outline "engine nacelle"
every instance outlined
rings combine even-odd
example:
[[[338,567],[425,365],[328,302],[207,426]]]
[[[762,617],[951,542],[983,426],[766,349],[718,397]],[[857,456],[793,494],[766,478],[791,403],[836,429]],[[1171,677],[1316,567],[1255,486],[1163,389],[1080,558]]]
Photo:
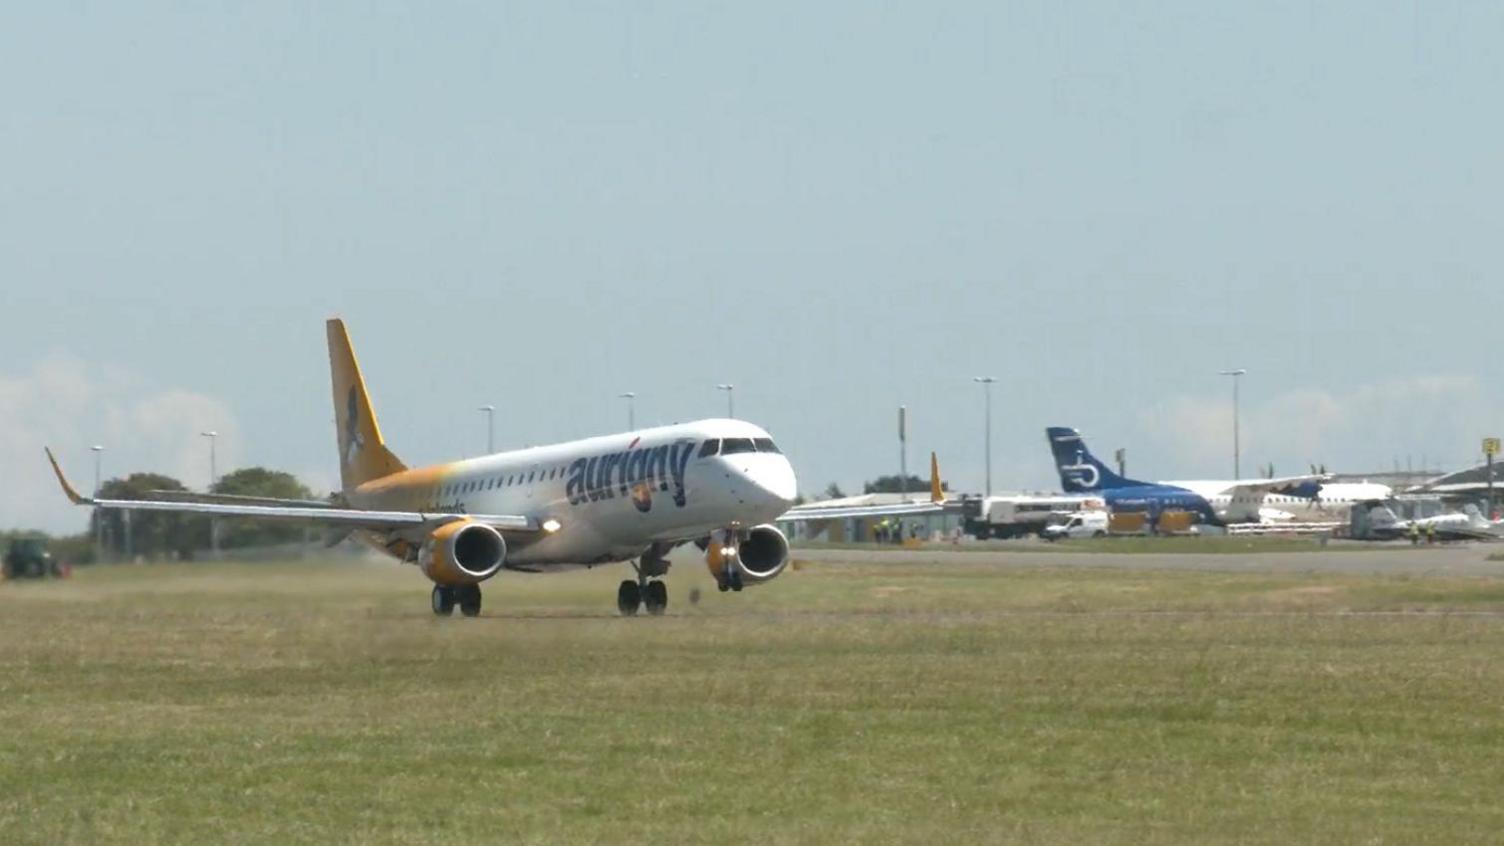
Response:
[[[706,547],[706,566],[718,581],[723,578],[728,564],[739,576],[743,584],[757,584],[771,580],[781,574],[788,564],[790,549],[786,536],[773,525],[765,524],[752,528],[745,538],[733,546],[728,543],[728,533],[720,531],[711,534]]]
[[[424,574],[437,584],[448,585],[474,584],[488,579],[502,568],[507,552],[505,540],[495,528],[468,520],[458,520],[446,524],[435,530],[423,544],[419,552],[418,563]]]

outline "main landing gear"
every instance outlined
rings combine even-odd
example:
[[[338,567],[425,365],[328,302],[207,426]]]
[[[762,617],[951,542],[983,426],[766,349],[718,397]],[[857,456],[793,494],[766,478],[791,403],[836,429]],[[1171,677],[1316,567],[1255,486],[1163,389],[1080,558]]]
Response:
[[[637,580],[623,580],[619,585],[617,599],[618,611],[625,616],[637,615],[639,607],[644,607],[650,615],[661,616],[666,610],[668,599],[666,585],[658,578],[666,574],[670,564],[664,556],[673,545],[655,544],[633,565],[637,575]]]
[[[432,611],[439,616],[450,616],[457,604],[465,617],[476,617],[481,612],[482,594],[479,584],[466,584],[457,586],[435,585],[432,592]]]
[[[659,616],[665,612],[668,600],[666,586],[661,580],[650,580],[643,579],[639,581],[623,580],[619,586],[617,600],[619,612],[626,617],[636,615],[640,606],[645,608],[650,615]]]

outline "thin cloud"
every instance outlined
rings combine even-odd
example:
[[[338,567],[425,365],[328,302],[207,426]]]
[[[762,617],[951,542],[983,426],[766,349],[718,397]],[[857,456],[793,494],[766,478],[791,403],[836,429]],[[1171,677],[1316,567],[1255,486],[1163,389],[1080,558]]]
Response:
[[[200,432],[218,431],[218,467],[221,473],[237,464],[238,424],[228,405],[215,398],[179,388],[152,387],[136,376],[112,368],[92,366],[72,356],[55,356],[42,361],[25,373],[0,373],[0,467],[7,468],[7,483],[0,487],[0,525],[63,532],[81,531],[87,524],[87,511],[66,503],[41,452],[44,445],[50,445],[75,483],[81,487],[93,487],[92,444],[104,445],[103,476],[107,478],[148,470],[174,476],[192,488],[203,488],[208,478],[208,447]]]

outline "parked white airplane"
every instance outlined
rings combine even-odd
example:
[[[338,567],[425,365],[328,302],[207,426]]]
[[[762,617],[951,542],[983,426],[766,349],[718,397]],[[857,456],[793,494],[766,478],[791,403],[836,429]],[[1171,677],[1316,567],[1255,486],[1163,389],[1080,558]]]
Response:
[[[1406,538],[1413,526],[1419,536],[1434,536],[1443,540],[1477,540],[1496,541],[1504,538],[1504,521],[1491,521],[1473,504],[1465,505],[1462,511],[1409,520],[1399,518],[1388,504],[1378,503],[1370,508],[1370,531],[1374,536],[1385,539]]]
[[[872,507],[838,515],[817,507],[789,509],[797,495],[794,470],[765,430],[741,420],[710,419],[509,452],[410,470],[386,447],[343,323],[336,318],[327,324],[342,490],[326,504],[202,494],[153,500],[99,500],[78,495],[48,449],[47,455],[66,494],[74,503],[99,508],[185,512],[221,516],[313,522],[349,529],[369,543],[406,562],[416,564],[433,583],[432,609],[447,616],[457,604],[464,615],[475,616],[481,609],[481,583],[504,569],[541,572],[635,559],[636,577],[620,583],[617,599],[621,614],[635,614],[640,606],[657,615],[666,609],[667,552],[685,542],[697,543],[722,592],[765,582],[783,573],[789,558],[789,543],[772,522],[941,511],[938,479],[932,480],[932,502]]]

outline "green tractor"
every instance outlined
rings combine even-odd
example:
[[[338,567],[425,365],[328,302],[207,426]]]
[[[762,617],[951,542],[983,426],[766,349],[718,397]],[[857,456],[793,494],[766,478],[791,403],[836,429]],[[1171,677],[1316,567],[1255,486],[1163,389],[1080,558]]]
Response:
[[[60,567],[48,551],[45,539],[34,537],[18,537],[11,540],[8,550],[3,560],[3,574],[5,579],[12,579],[57,577],[63,575]]]

